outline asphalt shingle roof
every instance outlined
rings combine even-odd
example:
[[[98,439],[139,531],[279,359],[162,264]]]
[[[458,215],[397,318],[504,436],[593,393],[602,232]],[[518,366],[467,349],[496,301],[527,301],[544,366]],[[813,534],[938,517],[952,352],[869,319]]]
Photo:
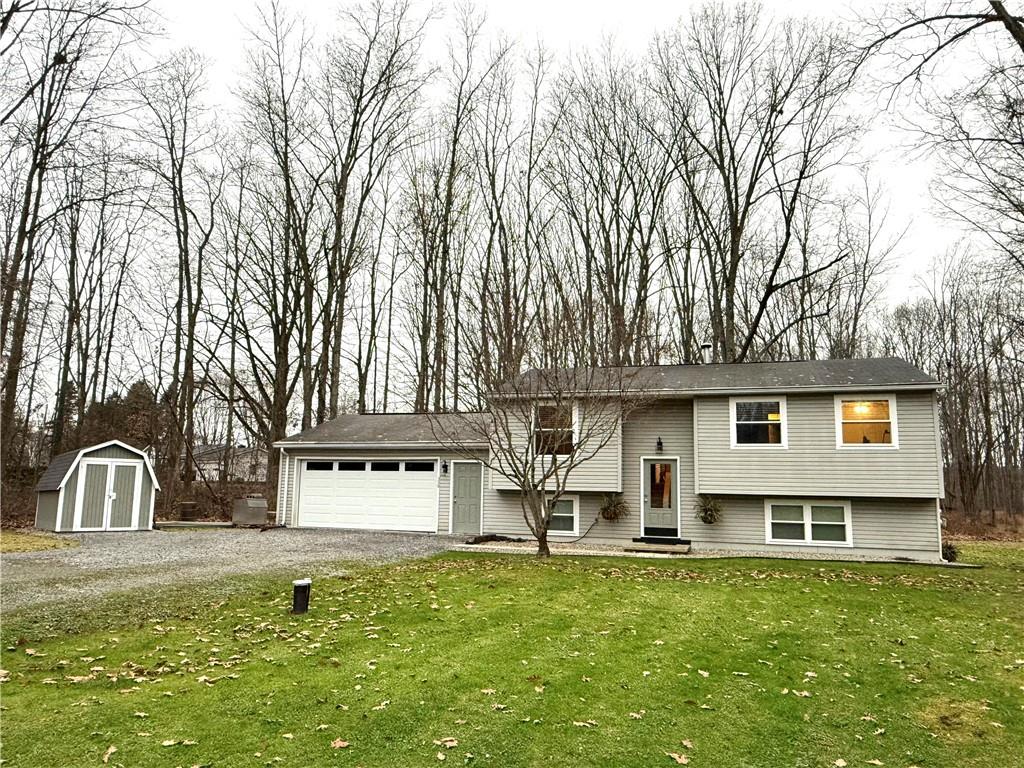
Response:
[[[54,457],[40,478],[35,489],[38,492],[59,490],[60,485],[75,459],[83,449],[76,449],[58,455]]]
[[[671,365],[624,368],[574,369],[568,371],[530,370],[513,380],[504,391],[510,393],[539,392],[564,376],[583,383],[582,387],[589,391],[598,391],[606,381],[606,389],[638,391],[656,394],[741,393],[751,391],[792,391],[806,389],[848,391],[860,388],[939,388],[939,381],[899,357],[860,359]]]
[[[405,413],[391,414],[345,414],[325,423],[279,441],[283,443],[318,443],[343,445],[348,444],[358,445],[379,444],[386,447],[389,443],[406,445],[421,444],[425,447],[437,446],[444,442],[435,435],[457,435],[460,426],[467,426],[467,420],[485,420],[488,414],[477,413],[443,414]]]

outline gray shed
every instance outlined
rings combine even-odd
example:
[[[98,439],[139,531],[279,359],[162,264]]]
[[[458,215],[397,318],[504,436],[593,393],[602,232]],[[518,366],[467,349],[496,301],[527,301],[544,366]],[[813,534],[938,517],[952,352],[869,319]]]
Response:
[[[160,488],[148,456],[143,451],[116,440],[56,455],[36,485],[37,505],[35,527],[44,530],[62,532],[152,530],[155,494]]]

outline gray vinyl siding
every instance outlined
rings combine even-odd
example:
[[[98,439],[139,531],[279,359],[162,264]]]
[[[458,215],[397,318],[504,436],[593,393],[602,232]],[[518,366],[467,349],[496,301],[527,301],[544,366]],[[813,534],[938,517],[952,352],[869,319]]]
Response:
[[[788,394],[787,399],[788,447],[730,447],[731,428],[729,399],[725,397],[697,398],[695,404],[698,441],[697,490],[712,494],[765,494],[871,497],[941,498],[943,492],[935,415],[934,392],[902,392],[896,394],[898,448],[836,447],[835,407],[833,394],[815,395]]]
[[[73,530],[74,522],[75,506],[78,488],[78,476],[80,471],[80,464],[69,474],[65,482],[63,492],[63,502],[59,524],[57,531],[68,532]]]
[[[599,444],[607,435],[609,439],[604,444],[592,449],[582,448],[584,455],[592,450],[594,454],[589,456],[569,472],[565,490],[571,492],[616,492],[621,490],[622,475],[621,470],[622,448],[622,434],[621,423],[616,422],[611,435],[599,426],[594,426],[592,439]],[[498,471],[493,471],[490,478],[490,487],[496,490],[517,490],[516,483]],[[521,424],[514,432],[514,439],[521,442],[525,453],[531,431],[528,424]],[[584,423],[588,417],[585,404],[579,404],[578,409],[578,420]],[[597,419],[610,421],[603,410],[598,410]],[[515,475],[514,468],[510,468],[509,474]],[[585,427],[580,431],[587,431]]]
[[[836,553],[854,555],[900,557],[923,560],[937,560],[941,556],[936,499],[857,498],[851,500],[851,522],[853,546],[834,547],[815,545],[790,545],[766,544],[765,513],[765,497],[727,496],[721,498],[723,513],[719,522],[708,526],[691,516],[682,518],[685,528],[684,537],[691,540],[695,550],[719,548],[765,552]],[[803,496],[799,500],[810,501],[815,498]]]
[[[37,494],[37,507],[35,521],[35,527],[41,530],[52,531],[57,530],[58,517],[59,491],[45,491]]]
[[[282,459],[279,477],[279,497],[278,523],[288,526],[297,526],[297,491],[302,471],[301,462],[308,459],[416,459],[446,461],[460,460],[467,458],[455,452],[435,449],[398,450],[328,449],[303,448],[289,450],[286,459]],[[442,473],[438,468],[438,533],[447,535],[449,522],[450,504],[450,473]]]
[[[135,452],[129,451],[116,445],[112,445],[104,448],[92,451],[85,451],[81,458],[102,458],[123,459],[135,461],[141,460],[141,456]]]
[[[145,530],[153,528],[153,520],[152,518],[154,511],[153,486],[152,481],[147,470],[142,467],[142,481],[140,493],[139,529]]]

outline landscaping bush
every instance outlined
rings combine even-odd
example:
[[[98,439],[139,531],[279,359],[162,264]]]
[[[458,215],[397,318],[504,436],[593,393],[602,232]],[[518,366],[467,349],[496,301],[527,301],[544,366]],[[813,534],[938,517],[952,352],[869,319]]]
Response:
[[[700,494],[695,506],[695,513],[696,517],[706,524],[715,524],[720,518],[722,513],[721,502],[710,495],[704,494]]]
[[[949,562],[956,562],[959,557],[959,551],[956,545],[951,542],[947,541],[942,543],[941,553],[943,559]]]

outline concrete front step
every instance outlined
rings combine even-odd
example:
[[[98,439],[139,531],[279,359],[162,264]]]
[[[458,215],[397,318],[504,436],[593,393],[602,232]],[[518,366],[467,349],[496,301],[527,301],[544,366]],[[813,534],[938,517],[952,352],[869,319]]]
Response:
[[[662,554],[685,555],[690,554],[690,545],[671,544],[638,543],[624,547],[624,551],[636,553],[657,553]]]

